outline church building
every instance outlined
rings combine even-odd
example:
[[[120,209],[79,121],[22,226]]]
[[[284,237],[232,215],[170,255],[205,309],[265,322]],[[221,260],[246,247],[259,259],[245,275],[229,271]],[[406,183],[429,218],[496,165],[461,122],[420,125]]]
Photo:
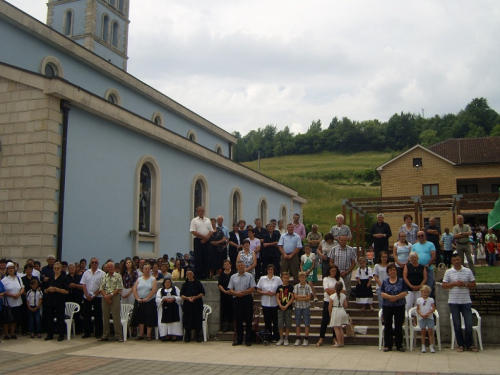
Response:
[[[156,258],[164,254],[188,253],[193,245],[189,225],[197,206],[204,205],[207,218],[223,214],[225,224],[230,230],[233,220],[244,219],[249,223],[259,216],[266,223],[273,218],[289,222],[293,213],[301,213],[306,200],[294,190],[231,160],[236,138],[217,125],[190,110],[127,72],[129,20],[129,0],[48,0],[47,24],[42,23],[5,1],[0,0],[0,163],[0,258],[10,258],[21,262],[26,258],[42,259],[50,253],[69,263],[93,256],[118,261],[128,256]]]

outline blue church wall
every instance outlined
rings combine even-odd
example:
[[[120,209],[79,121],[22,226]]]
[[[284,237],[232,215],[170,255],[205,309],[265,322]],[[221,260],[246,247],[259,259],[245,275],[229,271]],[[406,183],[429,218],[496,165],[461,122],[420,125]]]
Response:
[[[63,68],[65,79],[103,98],[108,88],[114,88],[119,92],[122,102],[122,107],[151,121],[153,113],[159,111],[165,119],[165,127],[185,138],[191,129],[196,132],[198,143],[212,150],[220,143],[223,149],[223,153],[227,158],[229,150],[226,140],[170,111],[159,104],[148,99],[110,76],[94,69],[90,66],[66,54],[61,50],[44,43],[34,36],[21,31],[12,25],[0,19],[0,29],[2,36],[0,40],[0,61],[34,72],[40,73],[40,63],[46,56],[54,56],[59,60]]]
[[[259,201],[262,196],[266,197],[268,204],[268,218],[277,217],[281,204],[289,205],[290,197],[207,162],[95,116],[73,107],[69,116],[67,165],[63,241],[63,259],[70,261],[95,255],[116,260],[133,255],[133,237],[129,232],[134,229],[136,167],[142,156],[150,155],[158,162],[161,183],[160,224],[160,253],[188,252],[193,244],[188,226],[193,216],[191,204],[193,178],[199,174],[206,178],[208,186],[208,197],[207,216],[225,215],[225,224],[230,227],[230,195],[234,187],[238,187],[242,193],[244,206],[243,217],[248,223],[258,216]]]

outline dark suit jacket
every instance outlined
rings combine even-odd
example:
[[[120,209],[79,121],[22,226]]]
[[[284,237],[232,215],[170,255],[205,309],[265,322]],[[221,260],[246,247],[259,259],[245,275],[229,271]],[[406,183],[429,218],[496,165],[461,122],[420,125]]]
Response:
[[[229,232],[229,241],[233,241],[232,242],[241,244],[244,239],[248,238],[248,236],[240,231],[238,232],[239,236],[239,243],[234,231],[230,231],[232,232]],[[238,252],[238,250],[235,246],[229,245],[229,253],[230,257],[233,256],[237,256]]]

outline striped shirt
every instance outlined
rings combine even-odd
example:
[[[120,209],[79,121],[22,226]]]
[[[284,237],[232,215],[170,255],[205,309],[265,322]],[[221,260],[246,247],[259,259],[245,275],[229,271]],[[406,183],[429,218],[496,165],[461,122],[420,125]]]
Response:
[[[443,283],[453,283],[457,281],[462,281],[466,283],[474,282],[475,280],[472,271],[468,268],[462,266],[460,270],[456,270],[455,268],[448,269],[445,273],[443,280]],[[469,289],[466,287],[457,287],[455,286],[449,290],[448,304],[467,304],[472,303],[470,296]]]

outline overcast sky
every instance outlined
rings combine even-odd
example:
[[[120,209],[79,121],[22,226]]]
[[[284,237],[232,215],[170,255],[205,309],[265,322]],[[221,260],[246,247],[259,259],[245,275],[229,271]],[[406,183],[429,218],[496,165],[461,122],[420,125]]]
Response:
[[[417,1],[252,0],[131,0],[128,72],[229,132],[237,130],[242,134],[273,123],[280,129],[289,126],[294,133],[305,132],[313,120],[321,119],[324,129],[334,116],[360,120],[378,119],[384,121],[399,112],[425,113],[425,117],[457,112],[476,97],[486,97],[491,107],[500,112],[500,0],[465,1],[461,0]],[[10,0],[10,2],[41,21],[46,22],[46,0]]]

